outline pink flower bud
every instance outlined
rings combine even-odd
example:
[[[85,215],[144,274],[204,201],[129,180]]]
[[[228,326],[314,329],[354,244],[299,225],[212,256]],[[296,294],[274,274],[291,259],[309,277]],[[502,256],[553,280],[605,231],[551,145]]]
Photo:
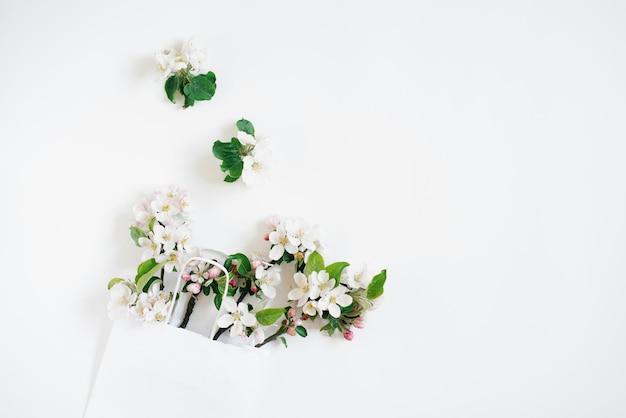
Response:
[[[259,260],[255,260],[251,262],[251,266],[253,270],[255,270],[262,266],[262,262]]]
[[[208,271],[208,277],[212,279],[215,279],[220,276],[221,272],[222,272],[220,268],[216,266],[212,266]]]
[[[295,327],[288,327],[287,332],[290,336],[295,336],[296,334],[296,332]]]
[[[296,312],[295,308],[291,307],[288,311],[288,313],[287,313],[290,318],[293,318],[294,317]]]
[[[269,234],[265,234],[263,238],[265,241],[269,241]]]
[[[353,322],[353,326],[357,328],[361,329],[365,327],[365,320],[361,317],[357,317]]]
[[[258,291],[258,290],[257,286],[253,285],[252,285],[250,289],[252,291],[250,292],[257,293]]]
[[[181,276],[181,279],[184,281],[189,281],[191,278],[190,272],[184,271]]]
[[[231,279],[229,282],[229,286],[234,287],[232,288],[237,287],[237,283],[236,279]]]
[[[198,283],[189,283],[186,288],[188,292],[190,292],[194,294],[196,294],[200,293],[201,287],[202,286]]]
[[[344,334],[344,338],[349,341],[351,341],[353,339],[354,335],[352,331],[351,330],[347,330]]]
[[[295,326],[301,326],[303,322],[302,319],[298,318],[299,319],[294,320],[294,322],[293,322]]]

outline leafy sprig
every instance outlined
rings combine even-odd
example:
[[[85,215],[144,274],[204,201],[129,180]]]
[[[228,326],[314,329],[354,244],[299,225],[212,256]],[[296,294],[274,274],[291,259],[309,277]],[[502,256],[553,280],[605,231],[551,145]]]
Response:
[[[236,122],[237,132],[237,136],[230,139],[230,141],[222,141],[218,140],[213,143],[212,150],[214,156],[221,161],[220,166],[221,171],[226,174],[223,180],[228,183],[232,183],[241,178],[245,184],[252,185],[260,183],[268,179],[272,173],[273,162],[267,139],[257,134],[253,123],[246,119],[242,118]]]
[[[196,101],[210,101],[216,92],[216,77],[213,71],[207,71],[204,67],[204,50],[198,47],[193,37],[184,42],[180,50],[165,49],[155,53],[155,59],[159,73],[164,81],[164,88],[166,95],[170,102],[177,103],[177,98],[182,97],[184,101],[182,108],[184,109],[193,106]]]

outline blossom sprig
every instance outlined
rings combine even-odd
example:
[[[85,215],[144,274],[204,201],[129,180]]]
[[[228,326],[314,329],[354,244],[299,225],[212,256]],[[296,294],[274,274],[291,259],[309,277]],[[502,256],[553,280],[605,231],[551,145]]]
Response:
[[[337,331],[350,341],[354,336],[353,328],[363,328],[365,324],[364,316],[367,311],[376,307],[381,301],[386,279],[386,269],[375,275],[371,274],[364,263],[352,266],[347,262],[337,262],[326,265],[323,257],[319,229],[300,218],[286,218],[275,216],[268,220],[271,232],[263,238],[271,243],[267,260],[257,258],[252,261],[242,253],[229,256],[224,265],[230,272],[231,284],[227,312],[218,319],[219,330],[213,338],[218,339],[223,332],[230,330],[230,337],[238,336],[260,347],[278,338],[287,347],[286,336],[308,336],[306,321],[314,321],[320,317],[323,322],[321,329],[331,336]],[[281,265],[292,263],[294,268],[286,305],[265,309],[266,303],[276,296],[275,286],[281,285]],[[256,306],[249,296],[262,300]],[[271,327],[276,331],[267,335]],[[215,300],[222,301],[219,293]],[[220,305],[216,303],[217,310]]]
[[[148,198],[133,206],[135,220],[130,228],[132,240],[144,250],[134,280],[115,278],[109,281],[108,287],[110,298],[108,306],[110,319],[124,319],[133,317],[141,321],[167,322],[174,306],[180,301],[183,292],[189,296],[183,320],[178,326],[184,329],[193,313],[197,298],[212,297],[213,306],[219,313],[215,323],[217,330],[211,335],[216,341],[225,333],[255,347],[261,347],[278,339],[286,346],[288,336],[308,337],[308,324],[321,321],[320,330],[332,336],[339,332],[346,340],[354,339],[354,330],[364,327],[366,313],[381,304],[386,278],[386,269],[372,275],[365,264],[355,265],[342,261],[326,264],[319,228],[299,218],[270,217],[267,223],[270,231],[262,238],[269,244],[266,253],[255,253],[250,257],[241,252],[225,255],[219,261],[208,262],[197,248],[190,245],[191,227],[186,190],[172,186],[157,190]],[[167,293],[164,289],[164,273],[178,273],[178,283],[182,282],[182,288]]]
[[[182,96],[184,100],[183,109],[193,106],[196,101],[211,100],[216,91],[216,75],[211,71],[207,71],[204,58],[205,50],[199,47],[195,38],[191,37],[184,42],[180,50],[176,49],[165,49],[155,52],[154,56],[157,69],[164,81],[164,89],[168,99],[175,104],[178,96]]]
[[[135,221],[130,227],[130,234],[136,245],[144,250],[141,257],[145,270],[161,269],[165,272],[174,272],[178,271],[188,255],[195,249],[190,248],[191,232],[191,221],[187,191],[176,186],[170,186],[153,191],[152,195],[133,206]]]
[[[296,264],[296,271],[302,271],[311,253],[315,251],[322,252],[324,247],[320,230],[317,225],[311,225],[305,220],[301,218],[284,218],[279,216],[275,216],[268,219],[267,224],[271,231],[263,238],[271,243],[269,258],[278,264],[291,262],[295,260]]]
[[[269,140],[265,136],[255,133],[254,125],[248,120],[242,118],[236,122],[237,132],[237,136],[231,138],[229,142],[216,140],[213,144],[212,151],[214,156],[221,161],[220,166],[221,171],[226,174],[224,181],[230,183],[234,182],[241,178],[244,183],[249,186],[253,186],[261,184],[267,181],[273,174],[274,163],[272,153],[269,144]]]

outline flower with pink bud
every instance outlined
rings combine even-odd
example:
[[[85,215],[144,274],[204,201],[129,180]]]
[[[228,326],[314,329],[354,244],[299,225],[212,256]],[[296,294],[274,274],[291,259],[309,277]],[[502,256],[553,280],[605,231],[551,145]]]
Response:
[[[296,312],[295,308],[291,307],[288,311],[287,313],[290,318],[293,318],[295,316]]]
[[[195,295],[201,292],[201,286],[200,284],[196,282],[191,282],[193,283],[189,283],[186,288],[188,292],[189,292]]]
[[[257,293],[258,291],[258,287],[254,285],[252,285],[250,289],[251,292],[253,293]]]
[[[295,327],[288,327],[287,332],[290,336],[295,336],[296,334],[296,332]]]
[[[233,288],[237,287],[237,280],[233,278],[229,282],[229,286],[233,287]]]
[[[344,338],[349,341],[351,341],[353,339],[354,335],[352,331],[351,330],[347,330],[344,334]]]
[[[301,326],[303,322],[301,318],[298,318],[294,320],[293,324],[296,326]]]
[[[353,322],[353,326],[357,328],[361,329],[365,327],[365,320],[362,318],[364,317],[357,317]]]
[[[217,266],[212,266],[208,271],[208,277],[212,279],[215,279],[219,277],[222,272],[222,270]]]
[[[181,279],[184,281],[189,281],[191,278],[191,276],[189,272],[188,271],[184,271],[181,275]]]

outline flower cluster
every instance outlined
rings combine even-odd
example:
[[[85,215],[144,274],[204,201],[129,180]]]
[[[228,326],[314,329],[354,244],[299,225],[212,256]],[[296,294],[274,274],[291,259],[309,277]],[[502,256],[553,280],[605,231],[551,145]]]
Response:
[[[199,252],[195,247],[188,246],[189,224],[186,214],[186,192],[177,188],[172,187],[156,191],[152,196],[134,207],[136,222],[131,227],[131,236],[138,246],[151,249],[151,253],[144,251],[134,282],[118,278],[109,281],[110,301],[108,305],[111,319],[122,319],[131,316],[144,321],[163,321],[170,303],[179,303],[181,292],[189,295],[183,320],[178,326],[185,329],[199,297],[210,297],[219,313],[216,323],[218,330],[212,337],[217,340],[224,332],[258,348],[277,339],[287,346],[286,337],[297,335],[305,338],[312,323],[318,321],[321,330],[331,336],[338,332],[347,340],[354,338],[354,329],[363,328],[366,313],[380,304],[386,279],[386,269],[374,275],[365,264],[353,265],[343,261],[326,263],[318,227],[298,218],[271,217],[267,223],[269,231],[262,237],[269,245],[265,255],[225,254],[221,263],[210,263],[198,256]],[[184,284],[170,296],[163,289],[163,274],[171,264],[171,272],[178,271],[178,280]]]
[[[181,95],[184,99],[183,108],[193,106],[195,101],[210,100],[216,92],[216,78],[214,72],[206,70],[204,59],[205,51],[198,46],[196,40],[192,37],[185,41],[180,50],[172,49],[165,49],[155,52],[154,56],[157,69],[161,76],[161,80],[165,81],[164,86],[167,97],[172,103],[176,103],[176,96]]]
[[[191,252],[189,246],[191,235],[189,208],[186,190],[171,186],[155,190],[150,197],[133,206],[133,210],[135,217],[135,223],[130,227],[131,235],[136,245],[143,249],[142,261],[152,260],[167,272],[175,271],[184,263],[186,254]]]
[[[224,179],[225,182],[234,182],[240,178],[247,185],[252,186],[264,183],[272,176],[274,163],[268,139],[262,135],[256,134],[254,126],[250,121],[242,118],[235,123],[238,131],[236,137],[232,137],[229,142],[215,141],[212,148],[213,155],[221,161],[220,168],[226,175]]]
[[[150,322],[152,321],[163,322],[167,317],[171,303],[171,294],[164,292],[159,282],[153,282],[145,292],[138,292],[136,284],[124,279],[114,279],[109,282],[109,291],[110,299],[108,303],[109,317],[116,320],[122,319],[126,319],[131,315],[141,321]]]
[[[319,228],[316,226],[311,226],[304,220],[300,218],[291,218],[271,217],[267,223],[271,230],[264,238],[271,243],[269,258],[279,264],[283,262],[290,262],[296,260],[297,264],[296,270],[301,270],[303,266],[307,261],[310,254],[315,251],[322,251],[323,247],[321,240]]]

